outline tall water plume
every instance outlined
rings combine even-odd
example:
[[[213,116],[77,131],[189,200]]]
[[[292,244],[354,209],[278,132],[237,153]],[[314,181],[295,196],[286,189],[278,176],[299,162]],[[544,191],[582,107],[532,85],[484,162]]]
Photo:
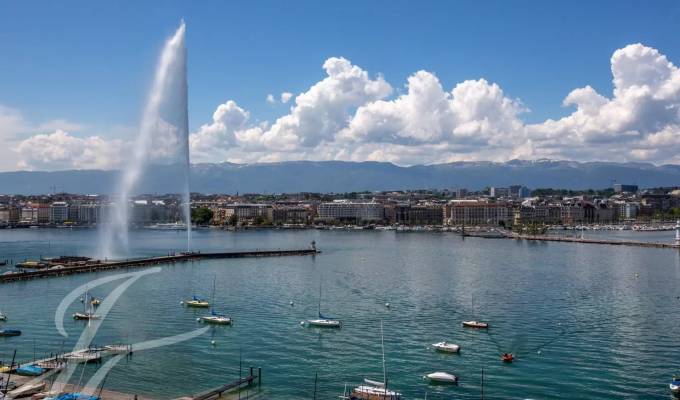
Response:
[[[128,238],[130,202],[130,196],[137,191],[144,192],[144,187],[139,187],[146,171],[151,163],[155,164],[154,169],[167,169],[177,183],[177,178],[181,178],[179,190],[182,194],[181,202],[183,218],[187,228],[187,251],[191,248],[190,192],[189,175],[190,162],[188,136],[187,61],[185,42],[185,24],[183,20],[176,32],[164,45],[156,70],[154,79],[144,111],[139,131],[123,170],[111,208],[105,215],[107,223],[103,224],[100,239],[100,254],[108,258],[128,255],[129,243]]]

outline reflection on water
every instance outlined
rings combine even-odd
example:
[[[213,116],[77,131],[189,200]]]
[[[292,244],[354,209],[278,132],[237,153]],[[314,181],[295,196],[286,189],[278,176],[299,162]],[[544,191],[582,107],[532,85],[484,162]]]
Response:
[[[215,308],[235,318],[233,326],[211,328],[209,335],[170,347],[141,352],[117,366],[106,380],[107,388],[166,397],[198,392],[237,378],[240,354],[245,366],[263,367],[263,397],[282,399],[312,397],[315,372],[319,372],[318,398],[330,398],[341,394],[345,383],[356,384],[364,377],[382,377],[379,324],[384,321],[387,365],[391,386],[409,398],[479,398],[481,372],[484,368],[485,398],[668,398],[668,381],[680,368],[677,340],[680,335],[680,254],[672,250],[462,238],[452,234],[428,233],[309,231],[254,231],[246,232],[198,231],[195,236],[195,249],[208,250],[306,247],[314,239],[323,253],[315,257],[219,260],[164,266],[162,272],[138,280],[117,303],[97,335],[96,343],[137,342],[181,333],[197,328],[196,318],[208,311],[183,307],[178,302],[194,294],[209,298],[216,278]],[[59,337],[54,326],[54,312],[62,297],[75,287],[107,273],[101,273],[0,285],[0,308],[11,319],[1,326],[23,329],[23,336],[0,340],[0,358],[6,359],[16,347],[22,360],[73,345],[83,327],[83,322],[66,321],[67,338]],[[64,254],[95,255],[97,244],[92,230],[17,230],[0,232],[0,258],[22,259]],[[135,255],[156,255],[184,249],[186,238],[184,232],[136,231],[130,235]],[[323,311],[344,321],[342,330],[326,330],[301,327],[299,322],[317,315],[319,280],[323,281]],[[428,385],[421,376],[434,371],[447,371],[461,377],[459,387]],[[460,355],[434,353],[429,344],[445,340],[462,345]],[[480,319],[492,324],[488,332],[462,328],[463,319]],[[513,364],[501,364],[499,354],[512,351],[518,358]],[[115,284],[98,288],[92,294],[102,298]],[[77,301],[69,312],[83,308]]]

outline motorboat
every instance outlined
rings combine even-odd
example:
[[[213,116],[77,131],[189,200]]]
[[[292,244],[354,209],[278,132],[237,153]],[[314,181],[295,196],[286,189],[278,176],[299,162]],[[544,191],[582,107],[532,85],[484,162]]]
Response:
[[[437,383],[458,384],[458,377],[452,374],[445,372],[433,372],[423,377],[431,382]]]
[[[101,304],[102,300],[100,298],[94,297],[91,300],[91,304],[94,306],[99,306]]]
[[[450,343],[449,343],[445,341],[437,343],[431,345],[436,351],[448,353],[458,353],[460,350],[460,346],[456,344]]]
[[[463,321],[462,324],[465,327],[481,329],[485,329],[489,328],[489,324],[487,323],[471,320],[473,321]]]
[[[15,370],[16,374],[24,376],[39,376],[46,372],[46,370],[34,364],[29,364],[31,365],[25,365],[20,367]]]
[[[3,329],[1,330],[0,331],[0,337],[20,336],[22,332],[20,330],[12,329]]]
[[[505,354],[501,355],[501,359],[503,362],[510,363],[514,361],[514,355],[511,353],[503,353]]]
[[[195,296],[193,296],[191,300],[186,301],[185,303],[187,307],[203,308],[207,308],[210,307],[210,303],[207,300],[199,298]]]
[[[673,376],[671,381],[669,385],[670,391],[675,395],[679,395],[680,393],[680,376]]]

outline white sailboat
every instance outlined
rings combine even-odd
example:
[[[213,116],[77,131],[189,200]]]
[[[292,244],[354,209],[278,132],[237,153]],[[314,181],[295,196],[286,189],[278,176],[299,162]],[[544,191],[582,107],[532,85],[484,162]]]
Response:
[[[211,308],[211,314],[207,316],[200,317],[199,322],[221,325],[228,325],[232,323],[232,319],[225,315],[219,314],[214,311],[214,306]],[[212,298],[211,303],[214,305],[215,289],[215,282],[216,278],[214,278],[213,287]]]
[[[5,321],[7,320],[7,316],[0,311],[0,321]]]
[[[75,320],[86,320],[99,319],[100,317],[94,313],[93,305],[91,301],[89,301],[89,295],[87,289],[83,297],[84,308],[83,313],[77,312],[72,315]]]
[[[401,393],[387,389],[387,381],[388,383],[385,358],[384,343],[383,324],[381,319],[381,342],[382,354],[383,376],[383,381],[381,382],[364,378],[364,384],[358,386],[351,391],[348,396],[345,392],[341,397],[347,400],[401,400]]]
[[[486,329],[490,328],[488,323],[475,320],[470,320],[468,321],[463,321],[462,324],[464,327],[480,329]],[[474,297],[473,295],[471,300],[472,304],[472,311],[474,314]]]
[[[323,316],[321,313],[321,283],[320,281],[319,290],[318,315],[318,319],[310,319],[302,322],[307,324],[309,326],[327,328],[339,328],[343,325],[341,321],[333,318]]]

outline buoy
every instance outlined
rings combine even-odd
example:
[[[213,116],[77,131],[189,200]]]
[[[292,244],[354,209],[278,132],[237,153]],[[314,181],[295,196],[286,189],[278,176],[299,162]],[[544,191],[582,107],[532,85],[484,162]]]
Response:
[[[539,354],[540,356],[541,352],[540,350],[536,352],[538,353],[536,354]]]
[[[301,321],[300,324],[302,326],[306,325],[305,324],[305,321]]]
[[[294,304],[294,302],[292,301],[290,301],[290,305],[293,306]]]
[[[196,320],[197,322],[201,322],[201,318],[197,318]]]
[[[214,340],[212,340],[211,343],[214,347],[216,345],[216,341]]]
[[[184,303],[184,301],[180,301],[180,303],[178,304],[183,305]]]
[[[390,308],[390,304],[388,301],[386,304],[385,302],[385,307]]]

